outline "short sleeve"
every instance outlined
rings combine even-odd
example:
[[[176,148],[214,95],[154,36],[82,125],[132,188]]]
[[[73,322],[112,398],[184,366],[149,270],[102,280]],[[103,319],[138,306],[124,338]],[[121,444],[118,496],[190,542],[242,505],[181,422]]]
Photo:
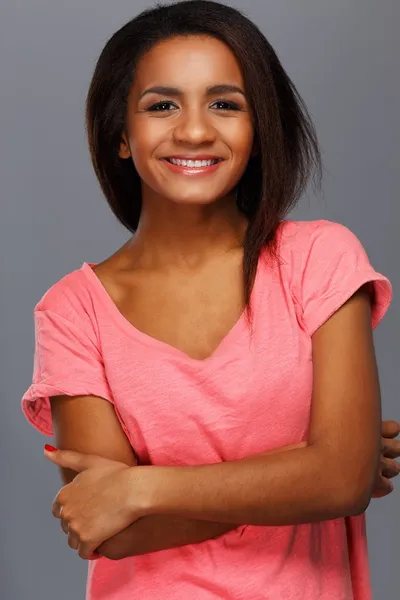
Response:
[[[22,409],[27,419],[37,430],[46,435],[53,436],[53,430],[49,397],[57,395],[95,395],[112,402],[112,395],[106,379],[104,367],[100,352],[95,343],[89,336],[74,323],[51,310],[34,310],[35,344],[33,374],[32,383],[22,398]]]
[[[352,296],[364,284],[371,283],[373,292],[372,297],[372,327],[375,328],[384,316],[391,301],[392,289],[390,282],[385,276],[375,271],[371,264],[364,248],[358,238],[346,227],[337,223],[326,221],[319,221],[307,240],[307,249],[303,258],[301,279],[298,283],[298,294],[300,298],[303,325],[310,336]]]

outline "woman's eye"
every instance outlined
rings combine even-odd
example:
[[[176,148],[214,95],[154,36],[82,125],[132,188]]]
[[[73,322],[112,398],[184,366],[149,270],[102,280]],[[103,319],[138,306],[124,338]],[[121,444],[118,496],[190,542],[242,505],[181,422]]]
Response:
[[[151,106],[146,110],[150,111],[154,111],[163,112],[171,110],[171,107],[175,109],[175,106],[172,102],[168,101],[161,101]]]
[[[217,101],[213,103],[213,107],[217,107],[218,110],[240,110],[240,107],[236,104],[232,102],[224,101],[220,100],[222,101]]]

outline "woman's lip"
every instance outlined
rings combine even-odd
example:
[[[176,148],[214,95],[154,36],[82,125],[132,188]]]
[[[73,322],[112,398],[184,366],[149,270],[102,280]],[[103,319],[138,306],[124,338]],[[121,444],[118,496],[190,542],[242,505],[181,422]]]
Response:
[[[186,161],[190,160],[194,161],[199,160],[215,160],[219,161],[223,160],[221,157],[213,155],[202,155],[194,156],[174,155],[169,155],[171,156],[162,157],[166,160],[172,159],[181,160],[186,160]]]
[[[170,162],[165,158],[161,159],[161,162],[173,172],[179,174],[187,175],[192,176],[197,176],[211,174],[222,164],[223,160],[219,159],[217,163],[209,166],[195,167],[190,167],[179,165],[174,164]],[[200,159],[203,160],[208,160],[206,159]]]

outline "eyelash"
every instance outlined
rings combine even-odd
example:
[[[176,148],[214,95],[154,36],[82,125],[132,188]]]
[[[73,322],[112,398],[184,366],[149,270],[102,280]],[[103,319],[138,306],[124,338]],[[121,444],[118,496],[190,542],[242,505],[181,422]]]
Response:
[[[224,112],[233,110],[236,111],[241,110],[239,106],[235,103],[222,100],[217,100],[212,104],[222,104],[226,107],[218,109]],[[152,112],[168,112],[168,109],[164,110],[161,107],[164,105],[173,105],[172,101],[161,101],[154,104],[147,109],[147,111]]]

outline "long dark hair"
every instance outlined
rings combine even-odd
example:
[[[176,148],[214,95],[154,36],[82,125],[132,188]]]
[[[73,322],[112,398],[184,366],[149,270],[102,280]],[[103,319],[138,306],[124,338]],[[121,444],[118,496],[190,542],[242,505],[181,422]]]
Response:
[[[247,216],[249,223],[245,237],[243,271],[246,308],[251,310],[250,297],[259,258],[263,248],[268,248],[274,255],[277,227],[302,194],[311,176],[314,183],[318,183],[322,172],[320,152],[315,131],[307,110],[294,85],[284,70],[274,50],[256,25],[236,9],[210,0],[187,0],[171,4],[158,4],[155,8],[144,11],[120,28],[107,42],[97,62],[88,93],[86,105],[86,125],[92,162],[102,190],[115,216],[132,233],[136,231],[141,213],[141,188],[140,179],[131,159],[121,159],[118,154],[121,138],[125,125],[128,95],[133,84],[136,66],[140,58],[158,42],[178,36],[207,35],[218,39],[228,45],[236,56],[242,69],[248,101],[254,118],[255,138],[258,148],[258,154],[250,159],[245,172],[238,185],[237,201],[239,209]]]

